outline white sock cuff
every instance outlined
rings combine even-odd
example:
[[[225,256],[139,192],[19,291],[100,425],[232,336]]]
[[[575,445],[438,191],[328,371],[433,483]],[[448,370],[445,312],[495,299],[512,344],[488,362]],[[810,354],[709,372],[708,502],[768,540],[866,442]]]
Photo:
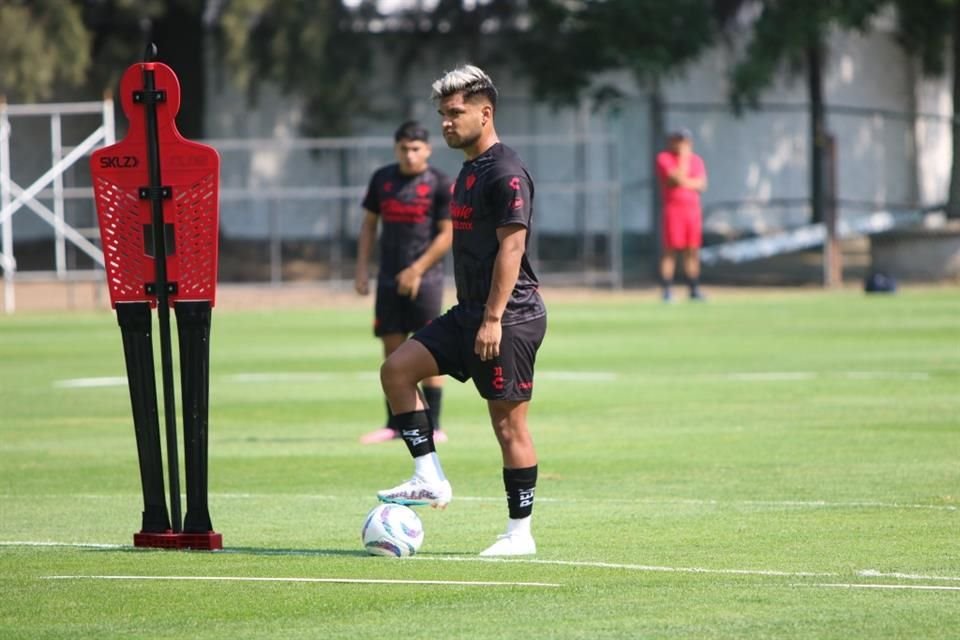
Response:
[[[520,533],[531,533],[532,515],[518,519],[508,519],[507,534]]]
[[[421,478],[430,482],[437,481],[443,482],[446,479],[441,466],[439,457],[435,451],[428,454],[414,458],[415,468],[415,474]]]

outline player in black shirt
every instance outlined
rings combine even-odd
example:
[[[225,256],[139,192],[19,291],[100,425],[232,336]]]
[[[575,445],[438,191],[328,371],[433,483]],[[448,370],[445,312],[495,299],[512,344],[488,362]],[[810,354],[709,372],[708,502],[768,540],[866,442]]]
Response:
[[[428,164],[431,151],[427,130],[416,122],[410,121],[401,125],[395,133],[395,154],[397,162],[378,169],[371,178],[363,204],[365,215],[359,237],[355,284],[356,291],[363,296],[369,293],[368,261],[377,235],[378,224],[382,222],[379,246],[379,268],[376,293],[374,334],[382,339],[385,358],[394,352],[409,334],[421,328],[440,314],[443,288],[443,257],[450,248],[452,233],[449,211],[451,185],[448,177]],[[422,390],[434,424],[438,430],[443,377],[436,376],[424,379]],[[387,425],[361,436],[361,443],[370,444],[401,437],[387,405]],[[446,441],[445,432],[437,430],[436,441]]]
[[[399,347],[381,366],[381,382],[416,467],[412,480],[377,494],[381,501],[415,505],[424,504],[444,508],[453,496],[435,450],[431,420],[416,391],[419,380],[443,373],[464,381],[472,378],[481,396],[487,400],[489,415],[501,449],[509,518],[506,533],[480,555],[493,556],[525,555],[537,552],[530,526],[537,475],[537,457],[527,425],[527,411],[533,388],[535,357],[546,331],[546,310],[538,291],[538,281],[525,252],[533,215],[534,186],[531,177],[515,152],[499,142],[494,126],[497,92],[490,78],[479,68],[467,65],[447,73],[433,84],[433,96],[441,113],[443,134],[448,146],[464,150],[466,159],[455,183],[450,210],[454,232],[453,253],[458,303]]]

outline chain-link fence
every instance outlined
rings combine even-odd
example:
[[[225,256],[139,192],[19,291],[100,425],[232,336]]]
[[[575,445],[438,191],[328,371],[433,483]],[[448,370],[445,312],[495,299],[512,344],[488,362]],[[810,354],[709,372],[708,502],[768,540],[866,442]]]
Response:
[[[535,218],[530,250],[541,277],[553,283],[611,287],[651,280],[657,251],[657,203],[653,159],[663,142],[663,132],[682,126],[694,131],[696,152],[704,158],[711,180],[704,201],[706,243],[711,245],[797,229],[810,222],[810,140],[808,108],[805,104],[767,104],[736,117],[724,103],[657,103],[646,96],[558,111],[526,99],[504,99],[496,115],[502,140],[517,150],[536,180]],[[222,154],[221,281],[275,283],[322,281],[346,287],[352,279],[364,191],[374,169],[393,161],[392,128],[385,119],[376,136],[327,139],[270,138],[205,140]],[[950,117],[863,108],[833,106],[828,109],[828,124],[836,139],[836,208],[841,221],[878,212],[914,212],[944,201],[949,180]],[[8,220],[14,241],[10,253],[24,277],[102,277],[93,259],[27,211]],[[36,197],[89,239],[98,242],[87,163],[79,162],[63,174],[61,185],[40,191]],[[18,124],[11,136],[10,176],[25,185],[46,169],[30,157],[49,156],[54,140],[42,125]],[[797,276],[783,277],[793,267],[788,259],[746,265],[733,282],[797,281]],[[463,162],[462,153],[435,141],[431,164],[454,177]],[[59,145],[66,154],[83,139],[65,126]],[[706,269],[705,277],[727,278],[728,269]],[[413,113],[433,113],[427,103],[410,107]],[[436,134],[437,121],[423,117]]]

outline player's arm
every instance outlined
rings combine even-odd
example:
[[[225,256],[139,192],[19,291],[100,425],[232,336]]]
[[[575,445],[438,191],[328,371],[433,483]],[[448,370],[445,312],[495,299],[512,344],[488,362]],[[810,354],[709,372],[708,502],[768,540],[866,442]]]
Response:
[[[706,176],[700,176],[698,177],[685,179],[683,186],[689,189],[695,190],[701,192],[705,190],[707,185],[707,181]]]
[[[453,235],[452,222],[448,219],[437,221],[437,228],[438,232],[423,254],[396,276],[399,295],[408,295],[412,300],[417,297],[423,274],[443,258],[450,249]]]
[[[675,186],[686,187],[686,169],[679,161],[677,165],[666,173],[669,184]]]
[[[669,173],[669,178],[672,184],[688,189],[699,191],[705,191],[707,185],[706,172],[702,168],[702,164],[698,163],[690,153],[681,154],[676,167],[673,171]],[[699,166],[702,170],[693,173],[693,166]]]
[[[475,341],[475,351],[483,361],[498,357],[502,331],[501,319],[518,278],[525,249],[527,228],[521,224],[511,224],[497,228],[499,247],[494,266],[490,292],[485,305],[484,316]]]
[[[355,290],[360,294],[366,296],[369,292],[369,280],[368,265],[373,246],[376,239],[379,216],[365,208],[365,213],[358,239],[357,258],[355,276]]]
[[[705,167],[700,160],[697,164],[699,170],[695,176],[688,176],[686,180],[687,184],[686,185],[687,188],[702,192],[706,190],[708,182],[707,175]]]
[[[663,152],[656,157],[656,170],[658,175],[664,183],[670,186],[681,186],[682,174],[679,162],[671,165],[667,153]]]

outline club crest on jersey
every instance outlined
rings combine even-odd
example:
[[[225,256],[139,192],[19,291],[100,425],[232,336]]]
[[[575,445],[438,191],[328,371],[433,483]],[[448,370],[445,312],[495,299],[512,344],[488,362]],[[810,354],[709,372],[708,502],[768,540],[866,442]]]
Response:
[[[429,185],[420,183],[416,187],[416,192],[419,197],[425,197],[430,194],[431,188]]]
[[[392,182],[388,182],[383,183],[383,188],[384,192],[388,193],[392,192],[393,188]]]
[[[466,177],[465,182],[466,190],[471,190],[475,183],[477,179],[475,174],[471,174]]]

